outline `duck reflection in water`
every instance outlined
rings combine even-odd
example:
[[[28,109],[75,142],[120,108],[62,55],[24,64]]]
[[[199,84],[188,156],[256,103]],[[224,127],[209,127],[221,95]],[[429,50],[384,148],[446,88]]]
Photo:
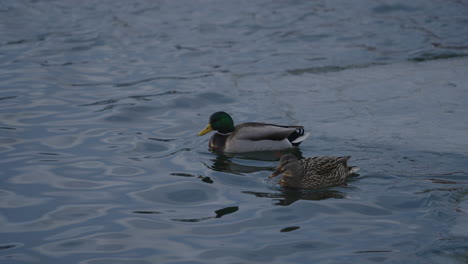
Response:
[[[213,159],[212,158],[213,163],[211,165],[204,163],[205,166],[215,171],[231,173],[236,174],[240,174],[257,172],[264,171],[270,171],[272,166],[260,166],[240,164],[245,161],[254,165],[256,160],[260,164],[261,162],[278,161],[282,155],[287,154],[292,154],[298,158],[302,158],[302,152],[297,148],[288,150],[280,151],[270,151],[256,152],[237,154],[231,154],[219,152],[212,152],[218,155]]]
[[[288,189],[284,188],[275,193],[259,192],[245,191],[242,193],[253,195],[257,197],[268,198],[272,198],[276,205],[286,206],[290,205],[299,200],[324,200],[333,198],[336,199],[342,199],[346,197],[342,192],[335,190],[312,190],[292,189]]]

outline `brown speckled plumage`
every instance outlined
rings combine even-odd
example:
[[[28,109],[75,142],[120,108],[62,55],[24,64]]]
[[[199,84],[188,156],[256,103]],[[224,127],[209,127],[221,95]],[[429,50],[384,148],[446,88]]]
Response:
[[[274,173],[270,177],[274,177],[280,174],[284,174],[279,182],[279,184],[285,187],[309,189],[319,189],[344,184],[347,178],[359,169],[356,167],[348,166],[347,163],[351,156],[336,157],[332,156],[322,156],[307,158],[299,160],[292,154],[287,154],[282,156]]]

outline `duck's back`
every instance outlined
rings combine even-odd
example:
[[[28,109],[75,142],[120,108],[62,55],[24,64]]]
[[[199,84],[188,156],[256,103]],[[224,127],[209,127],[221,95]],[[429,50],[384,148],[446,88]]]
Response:
[[[247,123],[243,123],[236,126],[234,131],[226,139],[224,149],[225,152],[238,153],[244,152],[265,151],[287,149],[293,147],[292,143],[288,139],[287,137],[296,130],[296,126],[290,127],[263,123],[249,122]]]
[[[301,181],[302,188],[323,188],[331,186],[343,184],[349,175],[349,170],[347,166],[347,161],[351,156],[342,157],[320,156],[318,157],[313,157],[300,160],[299,163],[303,171]]]

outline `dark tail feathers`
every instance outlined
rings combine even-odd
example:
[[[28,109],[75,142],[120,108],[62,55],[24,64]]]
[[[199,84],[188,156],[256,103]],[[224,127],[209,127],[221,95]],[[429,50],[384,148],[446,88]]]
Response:
[[[305,131],[303,128],[297,128],[292,134],[287,137],[287,138],[291,143],[294,146],[298,146],[308,135],[307,133],[304,137]],[[304,138],[301,138],[302,137]]]

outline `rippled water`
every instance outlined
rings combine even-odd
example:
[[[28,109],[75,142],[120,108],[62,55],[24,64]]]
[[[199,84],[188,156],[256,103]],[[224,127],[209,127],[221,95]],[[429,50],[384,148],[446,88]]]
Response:
[[[0,263],[255,263],[356,263],[466,263],[468,259],[468,120],[468,58],[468,1],[162,1],[67,1],[1,1],[0,10]],[[195,137],[196,133],[205,126],[210,114],[219,110],[229,111],[237,122],[254,121],[304,125],[311,134],[298,151],[304,156],[323,155],[352,155],[351,164],[361,167],[360,175],[344,186],[316,191],[284,190],[268,178],[280,153],[228,156],[210,153],[207,148],[208,137]]]

